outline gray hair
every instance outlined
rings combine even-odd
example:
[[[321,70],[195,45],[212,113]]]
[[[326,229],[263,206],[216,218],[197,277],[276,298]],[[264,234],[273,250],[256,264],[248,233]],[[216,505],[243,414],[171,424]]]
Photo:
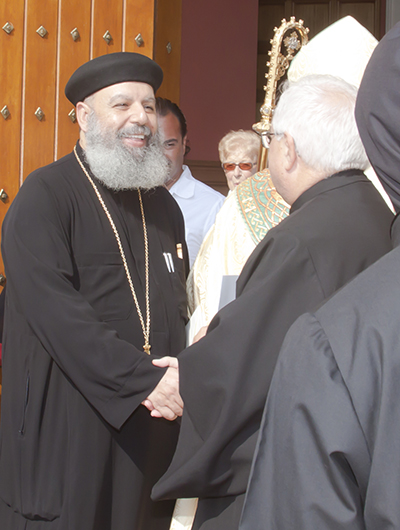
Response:
[[[231,131],[224,136],[220,141],[218,146],[220,161],[224,163],[232,152],[240,151],[251,159],[257,160],[258,158],[260,147],[260,137],[254,132],[250,130],[243,130],[241,129],[237,131]]]
[[[357,92],[356,88],[340,78],[327,75],[311,75],[302,78],[296,82],[287,82],[278,103],[274,114],[272,123],[274,131],[278,138],[285,132],[292,136],[298,154],[307,165],[328,175],[348,169],[366,169],[369,164],[356,124],[354,113]]]

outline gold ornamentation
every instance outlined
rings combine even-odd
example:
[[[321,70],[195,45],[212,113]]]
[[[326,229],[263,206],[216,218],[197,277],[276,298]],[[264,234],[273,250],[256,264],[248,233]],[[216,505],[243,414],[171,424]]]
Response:
[[[260,158],[259,170],[263,170],[266,164],[266,150],[268,145],[265,141],[265,133],[270,131],[273,112],[276,105],[275,101],[277,84],[279,80],[285,73],[296,52],[304,45],[308,43],[308,36],[309,28],[304,28],[302,19],[296,22],[295,17],[291,17],[289,22],[284,19],[282,19],[280,28],[274,27],[274,36],[271,40],[271,50],[267,54],[271,57],[267,63],[268,73],[264,75],[267,79],[267,83],[264,89],[266,93],[263,105],[260,109],[261,115],[261,121],[253,125],[253,130],[259,134],[263,143],[263,152]],[[281,52],[282,46],[282,42],[286,49],[286,54]],[[294,30],[285,38],[284,38],[289,30]]]
[[[109,44],[110,44],[112,40],[112,36],[108,30],[107,30],[105,34],[104,33],[103,38],[109,46]]]
[[[143,46],[144,42],[144,40],[140,32],[135,38],[135,41],[138,47],[139,47]]]
[[[40,37],[44,38],[48,33],[46,29],[42,26],[41,26],[35,31],[38,33]]]
[[[283,40],[285,46],[288,51],[288,54],[287,59],[290,60],[293,58],[293,52],[294,52],[298,51],[301,47],[302,45],[299,40],[296,32],[292,32],[290,35]]]
[[[6,23],[2,28],[7,34],[11,34],[11,33],[14,29],[13,23],[7,22]]]
[[[8,198],[8,195],[4,189],[1,189],[0,192],[0,200],[4,203],[6,203]]]
[[[77,121],[76,116],[76,110],[74,109],[72,109],[68,114],[69,117],[73,124],[74,123]]]
[[[287,204],[277,192],[270,178],[268,169],[261,172],[259,172],[245,180],[241,185],[236,188],[236,199],[242,218],[247,226],[253,240],[256,245],[262,240],[270,228],[275,226],[289,214],[289,208]]]
[[[149,257],[148,240],[146,223],[143,204],[140,189],[137,190],[138,194],[142,218],[144,239],[145,261],[145,290],[146,312],[146,325],[140,308],[135,290],[119,234],[111,215],[96,185],[84,166],[77,153],[75,145],[74,150],[75,156],[82,170],[88,179],[93,188],[100,203],[108,219],[115,236],[128,281],[142,329],[145,343],[142,348],[146,354],[150,355],[151,346],[149,342],[150,334],[150,325],[149,280]]]
[[[80,36],[79,32],[77,28],[74,28],[70,33],[74,41],[77,41],[80,37]]]
[[[7,119],[10,115],[10,112],[6,104],[1,110],[2,111],[0,111],[4,119],[7,120]]]
[[[45,115],[41,107],[38,107],[34,113],[38,120],[41,121],[42,121],[45,116]]]

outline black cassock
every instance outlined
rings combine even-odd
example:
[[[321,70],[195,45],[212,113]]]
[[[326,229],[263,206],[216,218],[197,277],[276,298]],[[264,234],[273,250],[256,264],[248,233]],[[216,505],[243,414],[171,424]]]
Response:
[[[313,314],[303,315],[292,327],[286,337],[276,367],[264,415],[260,437],[240,530],[280,529],[285,530],[365,530],[390,530],[400,528],[400,435],[400,352],[399,329],[400,299],[400,246],[394,250],[364,272]],[[393,231],[400,245],[400,221],[397,217]]]
[[[193,528],[205,530],[233,530],[238,527],[243,499],[266,398],[276,359],[285,335],[291,324],[302,314],[316,307],[356,275],[391,249],[390,228],[393,216],[374,187],[361,171],[345,171],[319,182],[300,196],[292,206],[290,215],[266,235],[251,255],[237,282],[237,299],[220,311],[212,321],[206,337],[180,354],[180,387],[185,406],[177,449],[168,471],[153,489],[153,498],[201,497]]]
[[[3,254],[7,278],[5,329],[3,341],[3,384],[0,453],[0,528],[10,530],[28,529],[77,530],[167,530],[173,506],[171,502],[155,503],[150,500],[151,487],[168,466],[175,446],[179,428],[177,422],[153,419],[140,403],[158,383],[165,370],[156,369],[143,351],[143,334],[113,231],[93,189],[72,153],[59,161],[37,171],[28,177],[10,208],[3,225]],[[176,355],[184,347],[186,314],[185,272],[187,257],[182,216],[177,205],[165,188],[142,193],[148,233],[150,268],[151,351],[155,356]],[[143,227],[137,191],[113,193],[96,182],[118,229],[142,312],[145,314],[144,285],[144,244]],[[171,253],[175,271],[169,273],[163,253]],[[183,260],[177,253],[178,242],[183,246]],[[82,160],[82,150],[77,146]]]

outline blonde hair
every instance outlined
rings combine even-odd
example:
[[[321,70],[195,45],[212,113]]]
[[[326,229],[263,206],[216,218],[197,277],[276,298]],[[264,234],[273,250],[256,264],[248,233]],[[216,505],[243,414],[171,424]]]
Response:
[[[218,146],[219,156],[222,163],[226,162],[229,155],[234,151],[240,151],[250,158],[257,160],[260,149],[260,138],[256,133],[250,130],[243,130],[241,129],[237,131],[231,131],[224,136],[220,141]]]

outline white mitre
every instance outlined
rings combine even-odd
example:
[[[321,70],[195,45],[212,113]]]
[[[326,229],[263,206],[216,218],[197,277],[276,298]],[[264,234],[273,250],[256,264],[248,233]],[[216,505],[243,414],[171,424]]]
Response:
[[[331,25],[312,38],[307,45],[303,46],[292,61],[288,73],[289,81],[295,81],[307,75],[316,74],[322,75],[327,74],[340,77],[354,86],[359,87],[367,64],[378,42],[376,38],[363,26],[351,16],[346,16]],[[392,204],[387,194],[371,166],[365,172],[381,194],[389,206],[393,210]]]

